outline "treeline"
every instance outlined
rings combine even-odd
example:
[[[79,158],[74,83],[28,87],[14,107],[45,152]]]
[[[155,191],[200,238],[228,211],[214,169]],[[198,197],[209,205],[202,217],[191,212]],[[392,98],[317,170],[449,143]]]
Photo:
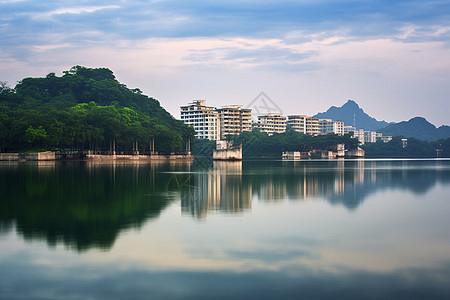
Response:
[[[94,69],[76,66],[59,77],[52,73],[43,78],[25,78],[12,89],[3,84],[0,88],[0,151],[5,152],[36,150],[76,149],[109,150],[114,145],[117,151],[125,151],[134,150],[136,143],[141,151],[148,151],[154,140],[155,150],[161,153],[184,151],[188,140],[194,141],[194,130],[172,116],[162,108],[157,100],[146,96],[138,89],[130,89],[116,80],[111,70],[104,68]]]
[[[358,147],[359,142],[349,134],[342,136],[333,134],[313,136],[300,133],[290,129],[284,133],[274,134],[270,136],[265,133],[256,131],[250,132],[246,132],[238,136],[230,136],[229,139],[234,141],[235,145],[243,144],[243,158],[256,157],[269,157],[280,158],[283,151],[300,151],[305,152],[313,150],[325,150],[329,149],[337,144],[345,144],[347,149],[353,149]],[[386,143],[380,141],[376,143],[368,143],[359,146],[365,150],[365,157],[370,158],[417,158],[426,157],[433,158],[437,156],[437,149],[440,149],[440,157],[450,157],[450,139],[433,142],[422,141],[414,138],[407,139],[406,147],[403,147],[403,136],[393,138],[390,142]],[[212,152],[215,147],[215,142],[207,140],[197,140],[195,144],[192,148],[192,152],[196,156],[212,157]]]
[[[288,129],[285,133],[276,133],[270,136],[266,133],[257,131],[247,132],[234,136],[229,136],[229,140],[233,141],[235,145],[242,144],[243,150],[243,157],[259,157],[263,156],[280,158],[283,151],[298,151],[305,152],[313,150],[325,150],[338,144],[345,144],[347,149],[353,149],[357,147],[358,143],[357,139],[352,138],[349,134],[342,136],[332,134],[313,136],[297,132],[292,129]],[[205,156],[210,157],[215,146],[215,143],[207,140],[198,140],[192,150],[194,155],[199,156]]]
[[[433,158],[437,156],[437,149],[440,149],[440,157],[450,157],[450,139],[441,140],[434,142],[429,142],[412,138],[408,138],[405,147],[402,140],[404,136],[398,136],[393,138],[390,142],[386,143],[380,141],[376,143],[368,143],[362,146],[365,151],[366,157],[380,158],[384,157],[395,158],[417,158],[426,157]]]

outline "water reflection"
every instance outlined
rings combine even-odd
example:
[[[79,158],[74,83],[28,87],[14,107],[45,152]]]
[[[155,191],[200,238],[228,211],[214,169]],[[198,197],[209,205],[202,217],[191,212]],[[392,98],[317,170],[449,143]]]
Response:
[[[396,189],[407,190],[418,194],[425,193],[438,183],[446,184],[450,182],[450,161],[392,160],[332,160],[330,161],[279,161],[215,162],[211,165],[205,164],[197,168],[180,188],[183,213],[191,213],[193,217],[205,218],[208,211],[220,210],[224,212],[230,212],[239,213],[251,208],[252,199],[268,202],[278,202],[286,199],[295,200],[310,200],[316,198],[324,198],[332,204],[340,204],[351,210],[355,209],[371,194],[383,189]]]
[[[114,299],[181,298],[185,299],[264,298],[364,299],[369,298],[400,299],[450,299],[450,244],[449,221],[450,161],[346,161],[246,161],[239,163],[215,163],[211,161],[187,163],[59,163],[42,165],[32,164],[3,164],[0,170],[0,299]],[[36,240],[45,241],[50,245],[62,245],[81,252],[66,251],[65,247],[49,247],[44,243],[29,243]],[[84,251],[88,249],[101,249],[109,251]],[[223,217],[237,214],[239,218]]]
[[[184,165],[113,163],[73,162],[41,165],[31,163],[25,164],[12,164],[0,166],[0,227],[3,232],[8,231],[14,226],[19,234],[23,235],[25,240],[44,239],[51,246],[62,243],[71,248],[81,251],[91,248],[109,249],[114,243],[120,231],[130,228],[139,228],[149,219],[156,218],[167,205],[167,199],[163,196],[166,191],[166,183],[171,176],[162,173],[156,177],[155,173],[167,168],[173,170],[180,167],[184,170]]]
[[[132,228],[139,228],[149,220],[157,218],[164,209],[175,202],[180,205],[182,213],[204,220],[211,211],[229,214],[244,213],[251,210],[253,201],[269,202],[292,201],[311,201],[315,199],[325,199],[333,205],[341,205],[350,210],[356,209],[371,194],[388,189],[397,189],[422,195],[437,184],[450,184],[450,160],[425,161],[337,160],[333,161],[271,161],[215,162],[209,161],[158,163],[130,163],[111,162],[105,163],[77,162],[33,164],[4,163],[0,167],[0,233],[7,233],[14,229],[26,240],[45,240],[51,246],[61,243],[78,251],[83,251],[91,248],[110,249],[122,231]]]
[[[208,212],[219,210],[226,213],[237,213],[251,209],[252,193],[251,185],[245,184],[242,179],[242,161],[228,162],[224,161],[218,162],[215,161],[211,167],[203,168],[193,174],[182,188],[181,193],[181,207],[183,213],[190,214],[194,217],[204,219]]]

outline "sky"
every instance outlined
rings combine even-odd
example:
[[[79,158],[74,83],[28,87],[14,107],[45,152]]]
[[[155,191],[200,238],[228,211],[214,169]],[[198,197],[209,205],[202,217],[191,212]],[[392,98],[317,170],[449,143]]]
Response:
[[[233,104],[250,105],[263,91],[283,113],[312,115],[326,110],[331,106],[341,106],[349,99],[356,101],[367,113],[379,120],[398,122],[417,116],[424,117],[437,126],[450,124],[450,1],[320,0],[251,0],[205,1],[160,0],[148,1],[138,0],[78,1],[66,0],[50,1],[0,0],[0,81],[7,81],[11,87],[25,77],[43,77],[52,71],[58,75],[76,65],[91,67],[105,67],[111,69],[119,81],[131,88],[139,88],[147,95],[158,99],[163,107],[178,118],[180,106],[197,99],[205,99],[207,105],[218,107]]]

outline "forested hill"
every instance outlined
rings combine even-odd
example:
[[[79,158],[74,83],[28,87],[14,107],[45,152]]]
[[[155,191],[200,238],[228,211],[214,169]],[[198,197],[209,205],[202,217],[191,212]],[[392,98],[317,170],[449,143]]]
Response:
[[[139,150],[149,150],[150,141],[154,138],[156,150],[160,152],[184,151],[187,140],[194,140],[194,130],[174,118],[154,99],[146,96],[138,89],[130,89],[116,80],[112,71],[106,68],[93,69],[79,66],[75,66],[58,78],[53,72],[42,78],[25,78],[13,88],[0,88],[0,151],[22,151],[30,149],[86,149],[107,150],[115,140],[117,150],[132,150],[134,143],[138,142]]]

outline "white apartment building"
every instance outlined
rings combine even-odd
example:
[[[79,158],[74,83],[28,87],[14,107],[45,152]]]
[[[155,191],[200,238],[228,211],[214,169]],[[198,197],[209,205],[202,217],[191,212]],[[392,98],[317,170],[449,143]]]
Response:
[[[367,143],[376,143],[377,139],[377,133],[374,131],[364,131],[364,142]]]
[[[344,129],[344,134],[349,134],[347,133],[355,132],[356,130],[356,128],[352,126],[344,126],[343,131]]]
[[[319,126],[319,118],[309,117],[305,115],[291,115],[287,117],[287,125],[294,129],[295,131],[311,135],[317,135],[320,133]]]
[[[271,113],[269,114],[263,115],[256,117],[258,118],[256,126],[261,132],[265,132],[271,135],[274,133],[282,133],[286,131],[286,117],[280,114]]]
[[[195,100],[192,102],[185,106],[180,107],[181,116],[181,120],[186,124],[192,126],[196,132],[195,137],[200,139],[219,140],[221,136],[220,131],[220,121],[218,112],[216,111],[214,107],[209,107],[205,105],[205,100]]]
[[[366,131],[363,129],[358,129],[360,130],[355,130],[353,133],[353,137],[358,139],[358,140],[361,144],[368,143],[375,143],[377,140],[377,136],[378,134],[374,131]]]
[[[319,132],[322,134],[335,133],[333,134],[343,135],[344,133],[344,122],[342,121],[336,121],[329,119],[319,119]]]
[[[357,140],[361,143],[359,144],[364,144],[365,140],[365,133],[363,129],[358,129],[360,130],[354,130],[353,133],[353,137],[359,139]]]
[[[243,105],[231,105],[216,109],[218,113],[220,121],[221,138],[224,139],[229,135],[237,135],[243,132],[252,130],[251,109],[243,108]]]
[[[313,135],[315,135],[314,136],[319,134],[319,118],[309,117],[306,119],[306,134]]]
[[[293,130],[306,134],[306,119],[309,118],[305,115],[291,115],[287,117],[287,126],[291,127]]]
[[[378,142],[379,140],[385,143],[386,143],[392,140],[392,136],[383,136],[383,134],[381,133],[376,133],[376,138]]]

